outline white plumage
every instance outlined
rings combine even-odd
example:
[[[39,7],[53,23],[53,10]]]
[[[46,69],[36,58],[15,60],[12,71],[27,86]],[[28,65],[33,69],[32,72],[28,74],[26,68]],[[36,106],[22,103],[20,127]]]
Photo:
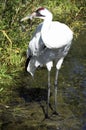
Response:
[[[73,33],[70,28],[66,25],[62,23],[56,21],[52,21],[52,13],[48,10],[45,8],[39,8],[33,13],[29,16],[27,16],[20,21],[23,21],[29,18],[31,19],[34,18],[40,18],[45,20],[40,24],[39,25],[34,33],[34,34],[29,44],[27,51],[27,55],[26,68],[29,73],[33,76],[35,71],[38,66],[41,66],[46,65],[46,66],[48,70],[48,94],[47,107],[47,111],[46,116],[48,116],[49,101],[50,95],[50,73],[51,69],[53,66],[53,61],[57,62],[56,63],[56,73],[54,85],[55,87],[55,113],[58,113],[56,112],[57,110],[57,85],[58,75],[59,69],[60,69],[63,62],[64,58],[67,54],[71,45],[71,44],[73,37]]]

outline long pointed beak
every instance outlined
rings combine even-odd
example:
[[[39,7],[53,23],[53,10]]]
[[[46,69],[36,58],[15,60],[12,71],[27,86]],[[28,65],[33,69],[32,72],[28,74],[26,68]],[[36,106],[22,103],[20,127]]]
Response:
[[[36,12],[34,12],[30,15],[28,15],[20,20],[22,22],[23,21],[27,21],[25,20],[31,19],[31,20],[36,17]]]

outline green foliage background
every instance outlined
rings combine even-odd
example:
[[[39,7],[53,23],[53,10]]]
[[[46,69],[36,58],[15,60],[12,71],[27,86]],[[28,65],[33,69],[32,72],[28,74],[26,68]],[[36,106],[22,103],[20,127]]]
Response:
[[[0,5],[0,92],[2,92],[5,88],[11,84],[11,82],[14,83],[15,85],[15,81],[13,82],[13,80],[15,76],[17,77],[19,73],[20,72],[24,72],[24,67],[26,56],[26,50],[31,37],[33,32],[35,28],[41,20],[34,19],[32,22],[28,21],[23,23],[22,25],[19,20],[28,14],[29,14],[33,11],[42,6],[47,8],[52,12],[54,17],[53,19],[59,21],[66,23],[67,25],[71,27],[71,28],[74,32],[74,37],[75,41],[77,39],[80,32],[80,31],[84,29],[85,21],[86,15],[85,17],[85,13],[86,7],[85,9],[86,1],[84,0],[14,0],[16,1],[8,0],[1,0]]]

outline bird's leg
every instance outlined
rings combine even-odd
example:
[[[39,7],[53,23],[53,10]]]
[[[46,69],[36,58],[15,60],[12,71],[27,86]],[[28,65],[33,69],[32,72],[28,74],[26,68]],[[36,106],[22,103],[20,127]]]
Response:
[[[58,74],[60,69],[63,62],[64,57],[63,57],[57,62],[56,66],[56,70],[57,68],[56,72],[54,85],[55,91],[55,100],[54,98],[55,106],[55,110],[54,114],[58,114],[57,111],[57,93],[58,81]]]
[[[56,72],[54,85],[55,93],[55,100],[54,98],[55,109],[54,114],[58,114],[57,111],[57,92],[58,80],[58,74],[59,70],[57,68]]]
[[[53,65],[53,62],[51,61],[47,63],[46,64],[48,72],[48,90],[47,103],[47,112],[45,116],[46,116],[47,119],[48,117],[48,112],[49,108],[50,96],[50,85],[51,87],[50,80],[50,72]]]
[[[49,108],[50,96],[50,85],[51,87],[50,82],[50,71],[48,71],[48,89],[47,102],[47,109],[46,118],[48,118],[48,112]]]

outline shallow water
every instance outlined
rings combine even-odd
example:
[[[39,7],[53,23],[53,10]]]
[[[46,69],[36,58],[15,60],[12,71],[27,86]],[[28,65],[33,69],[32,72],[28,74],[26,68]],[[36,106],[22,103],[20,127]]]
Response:
[[[5,95],[9,97],[7,101],[7,106],[5,105],[0,104],[0,122],[1,130],[86,130],[86,41],[85,32],[81,33],[78,40],[73,42],[71,49],[69,53],[65,59],[59,74],[58,93],[58,111],[59,115],[57,116],[56,116],[52,114],[53,102],[53,97],[54,95],[53,90],[53,85],[55,73],[55,68],[52,69],[51,76],[51,103],[51,107],[49,110],[50,117],[49,119],[45,119],[46,104],[47,96],[47,71],[45,68],[39,69],[36,72],[34,79],[29,75],[24,72],[20,72],[20,73],[19,77],[15,78],[17,86],[13,86],[11,90],[9,95]]]

